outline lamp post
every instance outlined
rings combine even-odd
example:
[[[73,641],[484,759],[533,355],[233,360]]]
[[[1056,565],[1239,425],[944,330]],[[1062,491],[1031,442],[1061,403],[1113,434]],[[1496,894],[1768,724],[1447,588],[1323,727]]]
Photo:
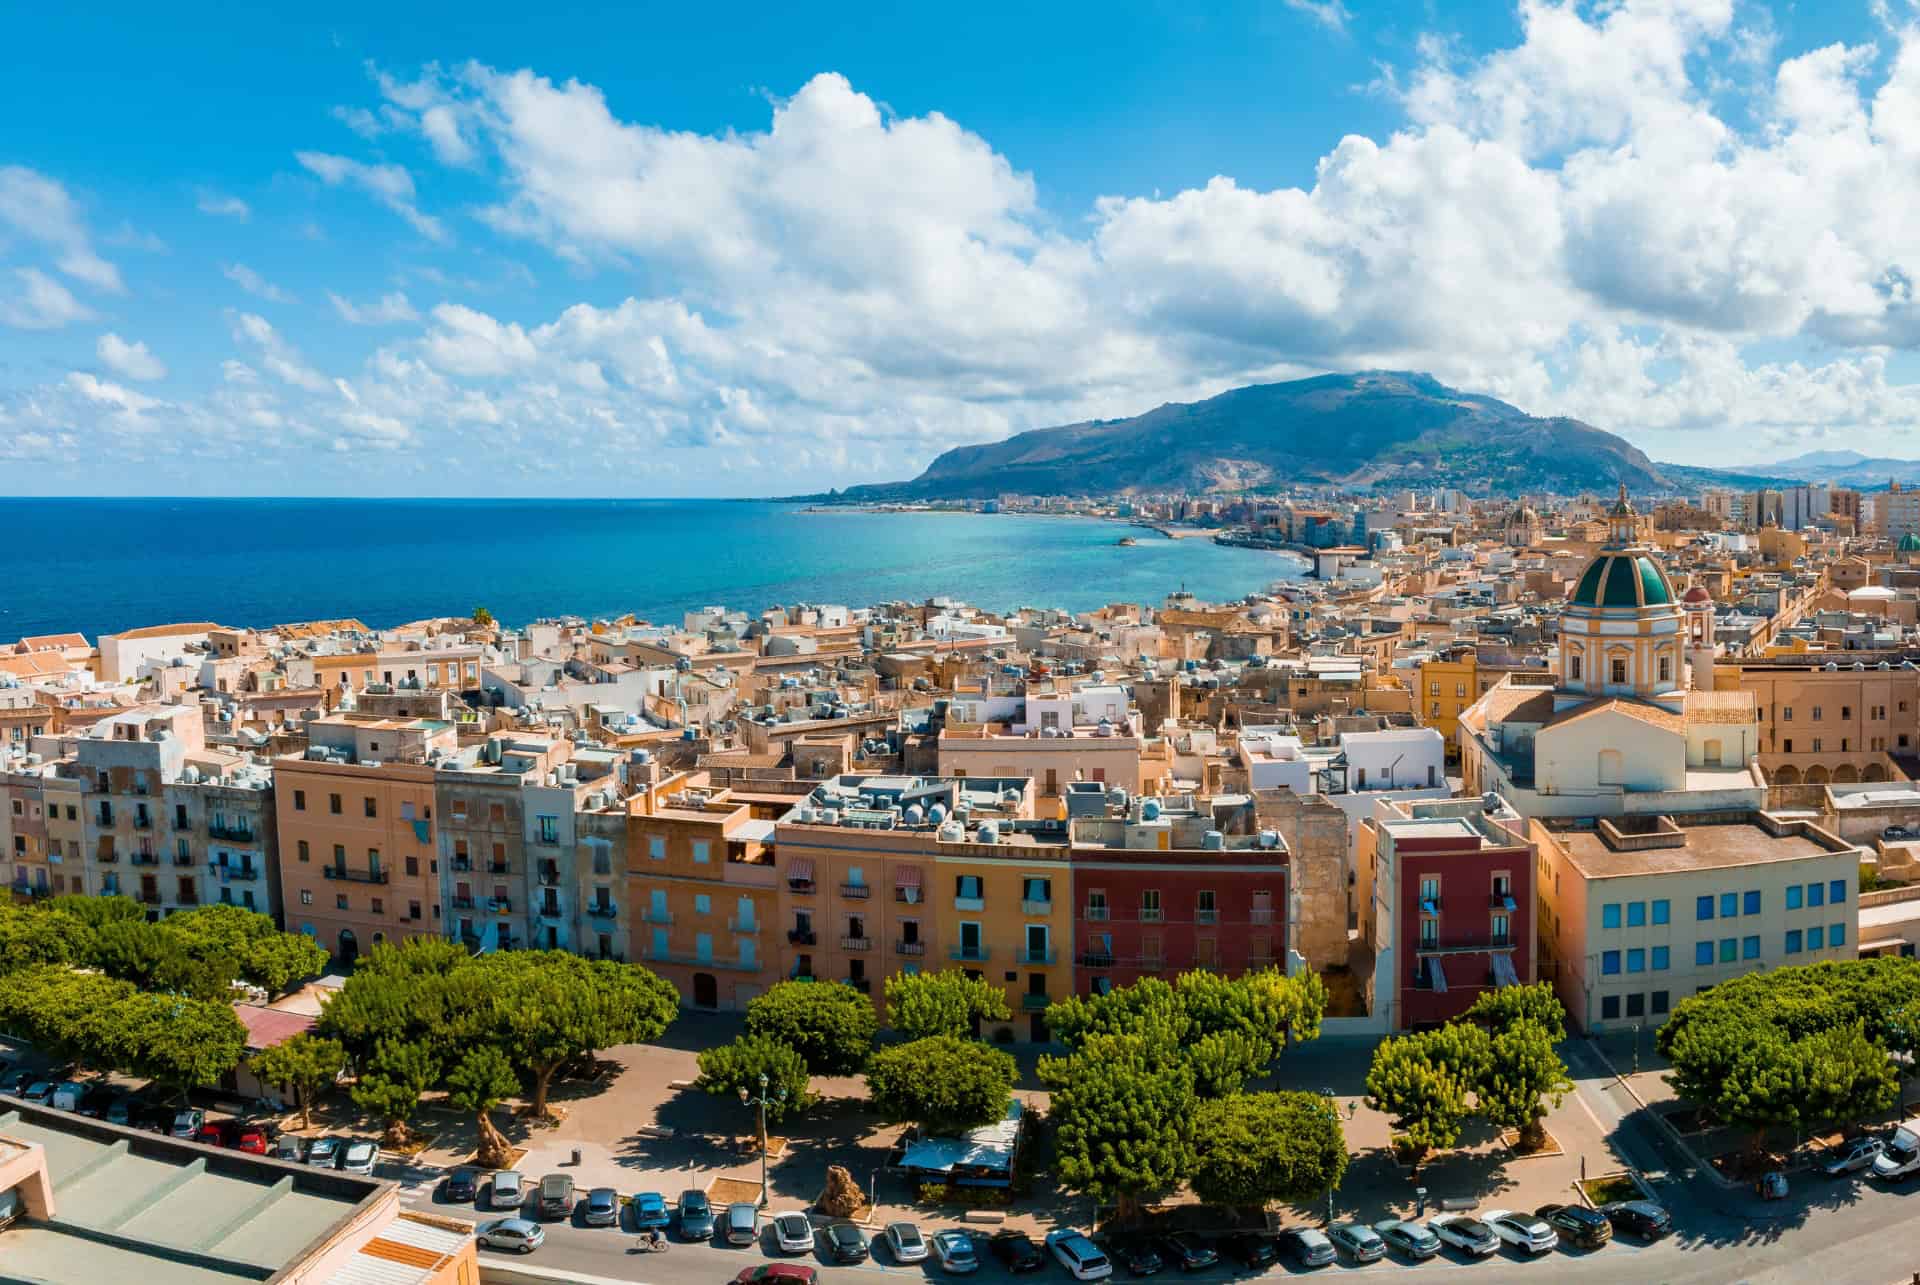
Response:
[[[1319,1091],[1329,1118],[1338,1127],[1341,1122],[1341,1111],[1334,1089],[1324,1087]],[[1329,1185],[1327,1196],[1327,1225],[1330,1229],[1334,1223],[1334,1202],[1339,1180],[1337,1176]],[[1345,1119],[1351,1121],[1357,1110],[1358,1102],[1346,1104]],[[1341,1141],[1344,1148],[1344,1134]]]
[[[769,1077],[763,1072],[758,1078],[760,1093],[752,1096],[746,1086],[740,1086],[738,1093],[743,1105],[758,1108],[758,1138],[760,1143],[762,1180],[758,1206],[764,1209],[768,1203],[768,1144],[766,1111],[770,1101],[776,1104],[783,1104],[787,1098],[787,1092],[783,1087],[769,1099]]]

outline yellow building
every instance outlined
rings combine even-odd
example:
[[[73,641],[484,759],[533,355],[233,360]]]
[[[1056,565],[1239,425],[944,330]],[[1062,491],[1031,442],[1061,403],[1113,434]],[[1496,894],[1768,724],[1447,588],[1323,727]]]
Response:
[[[754,818],[751,807],[726,791],[684,787],[657,800],[648,796],[628,818],[627,896],[633,957],[675,984],[686,1002],[698,1008],[740,1009],[778,979],[779,955],[774,946],[779,920],[771,822]]]

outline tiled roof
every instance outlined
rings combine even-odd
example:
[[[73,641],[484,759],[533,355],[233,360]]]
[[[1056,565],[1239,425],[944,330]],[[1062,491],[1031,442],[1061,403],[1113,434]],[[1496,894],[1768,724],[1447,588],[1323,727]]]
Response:
[[[233,1009],[247,1030],[247,1048],[261,1050],[279,1045],[296,1035],[312,1030],[316,1023],[315,1018],[295,1013],[248,1004],[236,1004]]]
[[[1594,701],[1568,709],[1550,719],[1545,726],[1557,727],[1594,714],[1613,712],[1674,732],[1684,732],[1686,722],[1681,716],[1661,707],[1642,702],[1620,698],[1609,698]]]

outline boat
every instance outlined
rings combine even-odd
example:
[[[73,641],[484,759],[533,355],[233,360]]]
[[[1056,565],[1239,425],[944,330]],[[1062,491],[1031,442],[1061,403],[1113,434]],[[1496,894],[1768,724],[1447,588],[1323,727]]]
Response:
[[[1128,536],[1123,536],[1117,542],[1118,547],[1131,547],[1135,546],[1139,543],[1134,537]]]

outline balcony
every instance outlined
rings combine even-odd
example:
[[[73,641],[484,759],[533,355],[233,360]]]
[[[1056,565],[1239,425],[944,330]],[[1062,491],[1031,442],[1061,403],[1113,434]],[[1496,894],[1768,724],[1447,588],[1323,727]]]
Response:
[[[256,836],[252,828],[236,826],[229,824],[209,823],[208,834],[211,839],[246,844],[256,843]]]
[[[1022,899],[1022,913],[1027,916],[1050,916],[1052,912],[1052,903],[1050,899]]]
[[[699,954],[695,951],[657,950],[650,946],[643,950],[642,956],[647,962],[673,964],[706,969],[749,972],[759,972],[762,965],[757,961],[746,961]]]
[[[152,906],[157,906],[161,904],[161,896],[157,890],[143,890],[136,893],[134,899],[140,903]]]
[[[1050,996],[1044,993],[1030,993],[1022,996],[1021,1009],[1031,1012],[1043,1011],[1052,1005]]]
[[[869,951],[872,947],[872,938],[862,936],[860,937],[843,937],[840,941],[841,949],[848,951]]]
[[[542,920],[560,920],[565,917],[563,909],[556,901],[551,903],[544,903],[539,906],[537,913]]]
[[[470,895],[460,895],[456,894],[450,900],[450,905],[457,910],[472,910],[475,905],[475,899]]]
[[[512,899],[508,897],[494,897],[487,899],[486,905],[488,910],[499,913],[511,913],[513,906]]]
[[[1110,908],[1106,906],[1098,906],[1088,905],[1083,912],[1083,918],[1088,921],[1099,922],[1107,922],[1110,918]]]
[[[985,904],[984,897],[973,897],[955,896],[954,901],[954,907],[956,911],[967,912],[980,912],[984,910]]]
[[[1164,911],[1158,907],[1143,907],[1139,913],[1139,920],[1143,923],[1159,923],[1164,922]]]
[[[457,872],[469,872],[473,869],[471,859],[457,856],[451,859],[450,868]]]
[[[1057,952],[1051,949],[1041,949],[1023,948],[1018,953],[1018,962],[1028,965],[1043,966],[1050,966],[1056,962]]]
[[[1511,890],[1504,891],[1496,889],[1489,895],[1488,902],[1489,908],[1496,910],[1504,910],[1513,908],[1513,895]]]
[[[1438,915],[1443,907],[1443,900],[1438,894],[1430,896],[1422,895],[1419,900],[1421,914]]]
[[[956,961],[971,962],[984,962],[990,958],[990,950],[983,945],[968,946],[964,945],[952,948],[950,952],[950,958]]]
[[[1214,925],[1219,923],[1219,912],[1215,909],[1197,909],[1195,913],[1195,922],[1199,925]]]
[[[871,994],[872,979],[865,977],[854,978],[849,976],[844,983],[852,988],[864,994]]]
[[[495,875],[507,875],[512,873],[510,862],[491,862],[488,867],[488,873]]]
[[[360,870],[339,866],[321,867],[324,878],[331,881],[340,881],[384,885],[390,881],[390,872],[383,869],[372,869]]]
[[[1417,946],[1415,954],[1437,956],[1484,953],[1499,950],[1511,950],[1516,946],[1512,934],[1490,934],[1484,939],[1476,940],[1466,934],[1456,934],[1443,941],[1438,938],[1421,937]]]
[[[1270,908],[1257,908],[1250,911],[1249,922],[1255,925],[1270,925],[1274,923],[1274,910]]]
[[[616,904],[611,902],[590,902],[587,907],[588,918],[599,920],[612,920],[617,919],[618,912]]]
[[[183,816],[175,816],[172,827],[175,832],[189,832],[192,828],[192,822],[190,818]]]
[[[198,906],[199,900],[196,889],[182,889],[177,898],[177,904],[184,906]]]
[[[461,944],[469,949],[479,949],[482,939],[478,932],[463,931],[457,934],[457,939]]]
[[[118,864],[119,857],[116,851],[110,849],[96,854],[95,859],[97,863],[108,864]]]
[[[178,868],[187,868],[196,865],[196,860],[193,856],[180,854],[176,853],[172,859],[172,865]]]
[[[1081,953],[1079,959],[1081,967],[1094,968],[1110,968],[1114,966],[1116,961],[1114,954],[1109,951],[1090,951]]]
[[[149,830],[153,828],[151,815],[137,814],[132,819],[132,827],[136,830]]]
[[[839,889],[841,897],[864,900],[871,897],[872,886],[862,883],[842,883]]]
[[[788,887],[790,892],[799,895],[811,895],[817,891],[816,885],[812,879],[799,879],[789,878]]]
[[[926,946],[925,941],[911,941],[899,940],[894,942],[893,947],[894,953],[903,957],[917,958],[925,956]]]
[[[817,934],[811,930],[794,929],[787,932],[787,939],[790,944],[810,946],[817,944]]]
[[[129,864],[136,866],[158,866],[160,862],[157,854],[149,852],[134,852],[129,855]]]
[[[262,872],[261,868],[249,864],[237,865],[212,864],[209,868],[217,873],[222,883],[237,881],[250,881],[259,878]]]
[[[896,887],[894,891],[894,900],[899,903],[911,905],[920,904],[923,900],[922,890],[916,886],[910,887]]]
[[[661,925],[671,925],[674,921],[674,916],[671,910],[650,908],[641,916],[646,923]]]
[[[757,933],[761,925],[757,918],[733,916],[728,919],[728,930],[733,933],[752,934]]]
[[[1248,960],[1247,967],[1250,971],[1258,971],[1274,967],[1275,961],[1271,955],[1250,955]]]
[[[1136,961],[1136,966],[1140,972],[1158,973],[1165,970],[1166,965],[1164,957],[1158,956],[1142,957]]]
[[[557,868],[550,866],[545,866],[537,872],[537,881],[540,886],[547,887],[557,887],[561,881]]]

